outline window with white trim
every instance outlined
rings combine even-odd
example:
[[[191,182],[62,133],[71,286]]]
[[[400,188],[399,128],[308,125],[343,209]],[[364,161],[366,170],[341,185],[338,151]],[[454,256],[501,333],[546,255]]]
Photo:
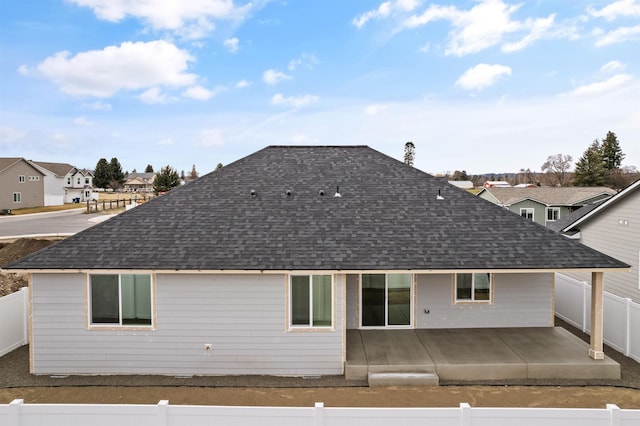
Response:
[[[533,221],[534,219],[534,209],[532,208],[520,208],[520,216],[524,217]]]
[[[91,326],[129,327],[152,326],[153,309],[151,275],[147,274],[91,274],[89,278],[89,286],[90,322]]]
[[[333,290],[332,275],[291,275],[289,284],[290,326],[294,328],[301,327],[332,327],[333,323]]]
[[[19,175],[18,178],[18,182],[21,183],[25,183],[26,180],[25,175]]]
[[[14,192],[13,195],[13,203],[21,203],[21,192]]]
[[[482,272],[484,273],[457,273],[455,276],[455,302],[491,302],[492,282],[492,274]]]
[[[559,220],[560,216],[560,207],[547,207],[546,210],[546,221],[548,222],[555,221]]]

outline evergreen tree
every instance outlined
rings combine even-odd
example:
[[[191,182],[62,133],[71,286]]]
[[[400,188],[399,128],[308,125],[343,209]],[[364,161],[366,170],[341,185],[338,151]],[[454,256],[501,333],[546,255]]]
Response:
[[[574,186],[601,186],[605,184],[606,178],[606,171],[602,153],[602,148],[598,139],[596,139],[583,154],[576,164],[574,180]]]
[[[156,176],[153,183],[153,190],[156,195],[161,192],[166,192],[179,185],[180,183],[179,177],[177,171],[168,165],[160,169],[160,172]]]
[[[150,164],[149,163],[146,167],[144,172],[147,173],[153,173],[154,171],[153,166]]]
[[[115,157],[110,160],[109,166],[111,175],[111,179],[108,185],[115,190],[120,188],[124,183],[126,179],[121,166],[117,158]]]
[[[621,163],[625,156],[622,151],[618,141],[617,137],[614,132],[609,131],[606,136],[606,137],[602,142],[601,151],[602,149],[602,155],[606,170],[611,171],[621,168]]]
[[[222,163],[218,163],[215,170],[221,169],[223,166],[223,164]]]
[[[94,173],[93,183],[95,187],[106,189],[112,179],[110,166],[105,158],[101,158],[96,165]]]
[[[198,178],[199,176],[199,175],[196,169],[195,164],[194,164],[190,173],[190,180],[194,180]]]

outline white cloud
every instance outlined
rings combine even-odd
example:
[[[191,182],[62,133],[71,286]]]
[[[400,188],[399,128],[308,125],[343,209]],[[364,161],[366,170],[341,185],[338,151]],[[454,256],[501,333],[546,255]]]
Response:
[[[288,69],[291,71],[293,71],[300,66],[304,66],[306,68],[311,69],[319,62],[313,54],[303,53],[300,57],[293,59],[289,62]]]
[[[581,86],[578,87],[569,93],[569,95],[574,95],[578,96],[599,94],[607,92],[623,85],[632,79],[631,75],[625,74],[618,74],[613,76],[606,80],[592,83]]]
[[[466,90],[481,90],[494,84],[503,76],[510,76],[512,72],[511,68],[507,66],[501,65],[479,64],[469,69],[457,80],[456,85]]]
[[[67,0],[77,5],[91,8],[98,18],[104,20],[112,22],[118,22],[129,17],[140,19],[154,30],[169,30],[176,31],[185,38],[202,38],[216,27],[211,21],[215,19],[225,19],[240,20],[245,18],[254,6],[251,2],[236,8],[231,0],[165,0],[161,1],[153,0]]]
[[[239,50],[239,39],[235,37],[228,39],[223,42],[224,47],[228,49],[230,52],[235,53]]]
[[[242,89],[250,86],[252,83],[246,80],[240,80],[235,84],[235,88],[240,89]]]
[[[11,127],[5,127],[0,127],[0,144],[5,144],[7,145],[12,144],[22,139],[26,136],[26,133],[17,130]]]
[[[199,145],[205,147],[218,147],[224,145],[224,140],[222,135],[222,131],[218,128],[214,128],[210,129],[203,129],[200,133],[199,141]]]
[[[161,92],[161,89],[157,87],[152,87],[139,95],[139,99],[143,102],[149,104],[155,104],[166,103],[168,100],[165,94]]]
[[[620,27],[616,29],[609,32],[600,34],[596,42],[596,46],[600,47],[612,44],[619,43],[640,39],[640,24],[632,27]]]
[[[219,94],[222,90],[221,88],[217,88],[213,90],[206,89],[205,87],[199,85],[197,86],[192,86],[185,90],[182,94],[184,97],[196,100],[207,100]]]
[[[82,126],[89,126],[94,124],[94,122],[93,122],[86,117],[84,116],[79,116],[81,117],[77,117],[73,120],[74,124]]]
[[[283,81],[292,79],[292,77],[279,71],[273,69],[269,69],[263,73],[263,81],[270,85],[274,85]]]
[[[374,116],[380,115],[388,109],[388,105],[380,104],[374,104],[366,106],[365,110],[365,114],[369,115]]]
[[[314,95],[306,95],[295,97],[285,97],[281,94],[277,94],[272,97],[271,102],[272,105],[285,106],[293,107],[294,108],[298,108],[315,103],[319,100],[319,97]]]
[[[24,76],[29,76],[32,72],[33,70],[27,66],[25,65],[20,65],[17,70],[18,70],[19,73]]]
[[[600,68],[601,71],[607,73],[612,73],[612,72],[621,70],[625,68],[625,65],[619,61],[615,60],[613,60],[604,65]]]
[[[527,20],[525,26],[530,27],[530,32],[518,42],[508,43],[503,44],[502,49],[503,52],[508,53],[519,51],[527,47],[537,40],[543,37],[552,27],[554,23],[555,13],[546,18],[531,20]]]
[[[590,16],[602,18],[608,21],[611,21],[619,17],[640,17],[640,1],[636,0],[618,0],[598,10],[590,7],[587,10]]]
[[[360,28],[366,24],[369,20],[373,19],[377,19],[388,16],[391,11],[391,2],[387,1],[380,4],[378,8],[364,13],[352,19],[352,24],[357,27]]]
[[[83,103],[82,106],[83,108],[101,111],[109,111],[113,110],[111,104],[106,103],[99,101],[95,101],[97,102],[89,103]]]
[[[59,85],[62,91],[71,95],[82,96],[109,97],[122,90],[135,90],[158,86],[188,86],[195,82],[197,76],[186,72],[189,62],[193,61],[193,57],[187,52],[166,41],[161,40],[149,42],[125,42],[118,46],[109,46],[101,50],[82,52],[70,58],[70,53],[66,51],[60,52],[46,59],[36,67],[39,72]]]

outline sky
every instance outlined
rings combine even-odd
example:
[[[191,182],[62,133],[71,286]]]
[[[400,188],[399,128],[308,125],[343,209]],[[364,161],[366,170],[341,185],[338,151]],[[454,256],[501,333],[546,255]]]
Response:
[[[92,170],[100,158],[118,158],[124,171],[143,171],[148,163],[157,171],[166,165],[187,173],[195,166],[202,175],[270,145],[367,145],[402,161],[406,141],[415,143],[415,167],[434,174],[463,170],[470,174],[514,172],[524,169],[539,171],[549,155],[572,155],[574,164],[595,139],[603,139],[609,130],[615,132],[625,155],[622,165],[640,167],[640,0],[434,0],[351,0],[252,0],[0,0],[0,156],[70,164]]]

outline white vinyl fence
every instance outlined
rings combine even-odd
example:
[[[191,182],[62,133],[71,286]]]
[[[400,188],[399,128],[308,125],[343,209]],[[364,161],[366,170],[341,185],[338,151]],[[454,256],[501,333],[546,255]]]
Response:
[[[627,298],[623,298],[605,291],[603,295],[603,313],[604,341],[613,348],[640,363],[640,305]],[[555,289],[555,314],[559,317],[586,333],[590,333],[591,297],[591,285],[585,282],[577,280],[556,272]]]
[[[335,426],[361,424],[369,426],[387,426],[392,423],[407,426],[430,424],[464,426],[511,426],[515,424],[519,426],[563,426],[569,424],[584,426],[637,426],[640,422],[640,410],[621,409],[615,405],[608,403],[604,409],[531,408],[472,408],[466,402],[455,408],[325,408],[322,403],[316,403],[314,407],[249,407],[169,405],[167,401],[161,401],[156,405],[98,405],[24,404],[22,400],[15,400],[9,404],[0,405],[0,424],[8,426],[38,426],[46,424],[72,426],[111,426],[115,424],[122,426],[224,425],[261,426]]]
[[[29,343],[28,336],[29,290],[26,286],[19,291],[0,298],[0,357],[18,348]]]

